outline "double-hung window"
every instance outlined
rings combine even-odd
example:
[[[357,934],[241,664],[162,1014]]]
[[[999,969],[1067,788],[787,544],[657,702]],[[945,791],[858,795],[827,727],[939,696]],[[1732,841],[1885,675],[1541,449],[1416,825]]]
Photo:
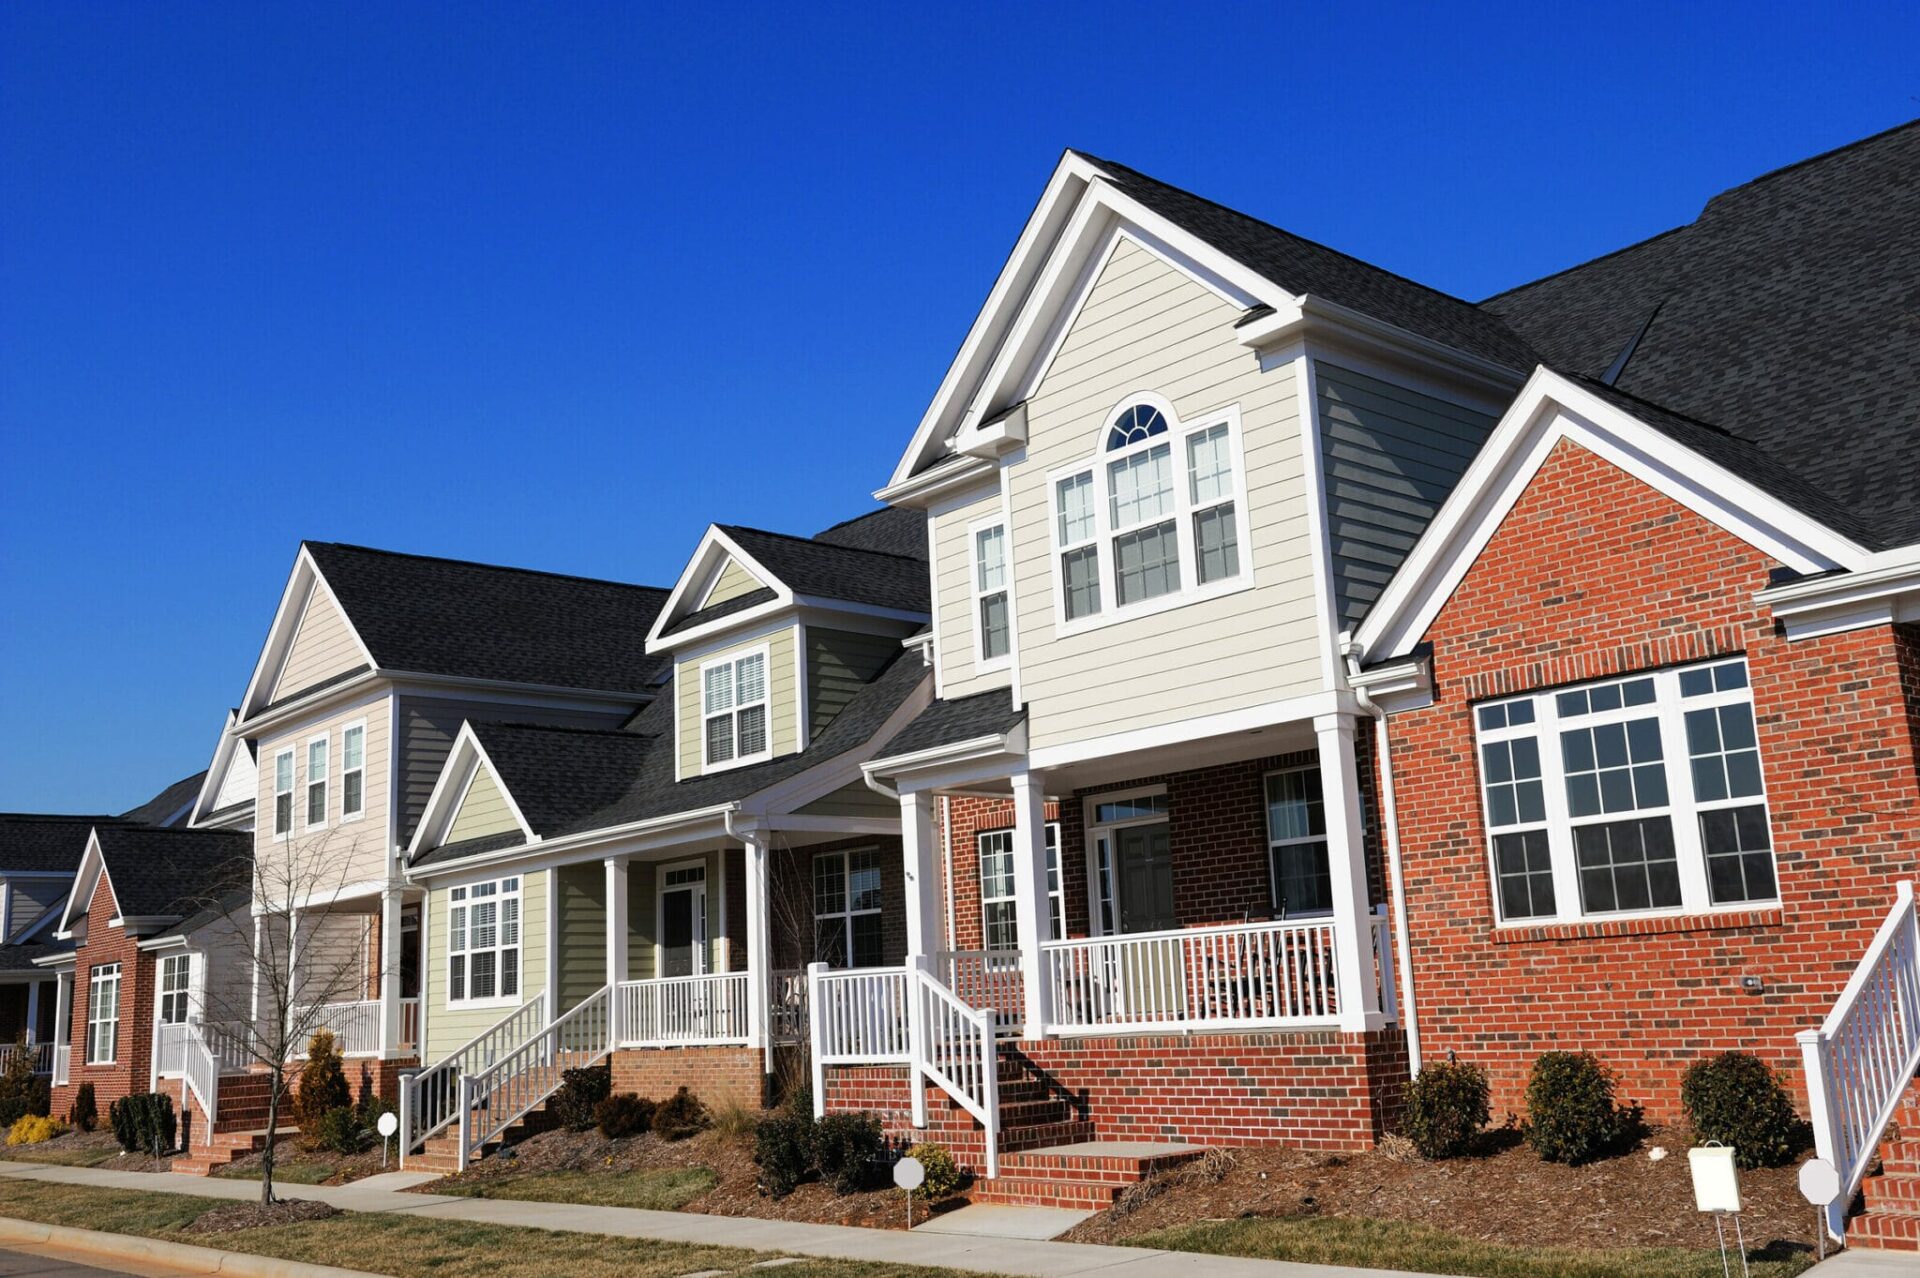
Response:
[[[978,659],[981,664],[999,662],[1009,655],[1011,633],[1005,524],[995,523],[975,527],[972,531],[974,603]]]
[[[273,782],[274,786],[273,833],[276,838],[284,838],[290,834],[293,822],[294,786],[294,752],[290,748],[277,752],[274,758]]]
[[[88,1065],[113,1064],[116,1060],[121,965],[117,962],[94,966],[90,970],[86,1029],[85,1060]]]
[[[1019,949],[1019,939],[1015,905],[1014,870],[1014,830],[1005,829],[980,833],[977,839],[981,890],[983,947],[990,951]],[[1059,863],[1059,824],[1049,822],[1045,827],[1045,843],[1048,909],[1051,920],[1051,936],[1056,940],[1065,938],[1064,906]]]
[[[1155,610],[1247,581],[1241,542],[1245,507],[1236,412],[1227,409],[1186,426],[1172,420],[1171,409],[1140,402],[1123,407],[1103,431],[1099,453],[1088,463],[1050,478],[1060,618],[1069,624],[1104,613]]]
[[[704,759],[708,765],[740,763],[767,757],[770,753],[767,694],[767,653],[764,649],[746,655],[705,663],[701,669],[703,708]]]
[[[1778,895],[1746,663],[1735,659],[1587,684],[1476,706],[1476,731],[1495,900],[1501,921],[1569,920],[1642,912],[1697,911],[1775,901]]]
[[[307,747],[305,827],[310,828],[324,826],[327,820],[329,761],[329,740],[325,735],[310,740]]]
[[[882,888],[880,852],[871,849],[817,854],[813,860],[815,935],[815,959],[835,967],[856,968],[880,966],[883,960]]]
[[[341,748],[341,812],[343,820],[363,815],[365,803],[365,741],[366,729],[364,724],[353,724],[343,730]]]
[[[477,1002],[518,998],[520,990],[521,917],[521,878],[515,876],[452,888],[450,894],[448,956],[448,1002]]]
[[[1271,888],[1275,911],[1286,918],[1331,912],[1333,905],[1324,801],[1319,768],[1310,766],[1273,773],[1266,778]]]
[[[192,957],[187,954],[168,955],[160,962],[159,977],[158,1020],[166,1025],[184,1024],[188,1019]]]

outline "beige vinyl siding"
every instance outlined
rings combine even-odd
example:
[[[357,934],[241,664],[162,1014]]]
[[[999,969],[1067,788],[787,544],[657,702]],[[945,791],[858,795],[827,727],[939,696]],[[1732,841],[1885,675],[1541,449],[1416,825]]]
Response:
[[[269,701],[282,699],[367,663],[343,613],[323,583],[316,581],[308,598],[287,655],[269,697]]]
[[[294,757],[294,808],[291,840],[297,849],[296,864],[312,864],[316,853],[324,852],[323,888],[330,889],[386,879],[390,759],[390,698],[378,695],[299,726],[280,729],[260,743],[255,831],[256,854],[264,857],[285,846],[273,834],[275,755],[291,747]],[[363,721],[365,726],[363,812],[349,821],[341,821],[341,766],[342,728]],[[306,829],[307,745],[311,738],[324,733],[328,739],[328,815],[326,828]]]
[[[902,655],[901,637],[812,628],[806,631],[807,653],[807,704],[809,741],[832,722],[851,699],[893,659]]]
[[[487,767],[481,765],[459,807],[449,828],[445,843],[455,843],[463,840],[519,830],[519,826],[494,775]]]
[[[422,980],[428,1005],[427,1060],[436,1060],[447,1055],[509,1015],[513,1009],[507,1005],[449,1008],[447,1001],[449,890],[458,883],[449,880],[434,884],[429,896],[428,957]],[[522,1002],[547,989],[547,919],[552,871],[540,870],[522,874],[520,997]]]
[[[809,803],[798,809],[801,814],[831,816],[898,818],[900,814],[900,804],[876,792],[862,782],[855,782]]]
[[[1011,673],[1004,667],[983,673],[976,671],[976,642],[973,618],[974,602],[970,529],[974,523],[995,519],[1000,512],[998,484],[990,484],[938,505],[930,513],[938,652],[943,697],[957,698],[1010,685]],[[1038,552],[1044,561],[1046,553],[1043,548]]]
[[[701,667],[711,662],[746,654],[764,645],[767,649],[768,732],[774,758],[800,749],[798,722],[798,689],[795,666],[796,630],[788,625],[769,634],[683,660],[677,664],[675,678],[680,740],[680,773],[683,777],[699,775],[704,771],[704,729]]]
[[[716,605],[763,588],[765,584],[741,566],[737,561],[729,558],[702,607]]]
[[[1032,748],[1043,748],[1245,707],[1320,690],[1322,683],[1310,531],[1295,380],[1290,363],[1266,372],[1234,335],[1238,309],[1129,239],[1113,253],[1030,403],[1026,458],[1010,471],[1019,654]],[[1102,501],[1105,479],[1095,456],[1108,415],[1135,391],[1152,391],[1170,400],[1184,425],[1200,425],[1213,410],[1239,407],[1248,509],[1238,512],[1240,553],[1253,569],[1253,588],[1062,637],[1056,635],[1049,473],[1093,458]],[[1102,581],[1103,615],[1113,608],[1113,582]],[[1192,564],[1182,563],[1183,580],[1192,581]]]

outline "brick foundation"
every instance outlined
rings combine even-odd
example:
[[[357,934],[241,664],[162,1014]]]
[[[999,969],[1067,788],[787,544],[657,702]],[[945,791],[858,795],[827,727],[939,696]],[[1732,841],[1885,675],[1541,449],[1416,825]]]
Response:
[[[758,1110],[767,1102],[763,1053],[758,1049],[728,1046],[620,1050],[612,1056],[612,1084],[614,1092],[632,1092],[654,1100],[664,1099],[683,1086],[711,1107],[731,1103]]]

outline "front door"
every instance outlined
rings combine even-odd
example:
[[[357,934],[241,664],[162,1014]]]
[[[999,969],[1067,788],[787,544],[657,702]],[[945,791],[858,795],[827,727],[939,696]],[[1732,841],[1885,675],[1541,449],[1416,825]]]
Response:
[[[1176,928],[1173,897],[1173,874],[1169,825],[1161,823],[1119,829],[1115,833],[1119,874],[1120,930],[1126,933],[1162,931]]]
[[[660,901],[661,920],[660,947],[662,977],[679,977],[701,974],[706,971],[705,921],[706,913],[704,866],[674,868],[664,872]]]

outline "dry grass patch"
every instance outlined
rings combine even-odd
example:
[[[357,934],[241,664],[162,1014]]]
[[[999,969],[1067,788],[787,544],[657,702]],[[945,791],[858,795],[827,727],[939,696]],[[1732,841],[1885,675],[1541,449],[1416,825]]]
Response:
[[[481,1180],[444,1180],[431,1187],[437,1192],[480,1198],[573,1203],[669,1211],[676,1211],[710,1190],[718,1179],[712,1170],[702,1167],[676,1169],[624,1171],[561,1171],[497,1177]]]

